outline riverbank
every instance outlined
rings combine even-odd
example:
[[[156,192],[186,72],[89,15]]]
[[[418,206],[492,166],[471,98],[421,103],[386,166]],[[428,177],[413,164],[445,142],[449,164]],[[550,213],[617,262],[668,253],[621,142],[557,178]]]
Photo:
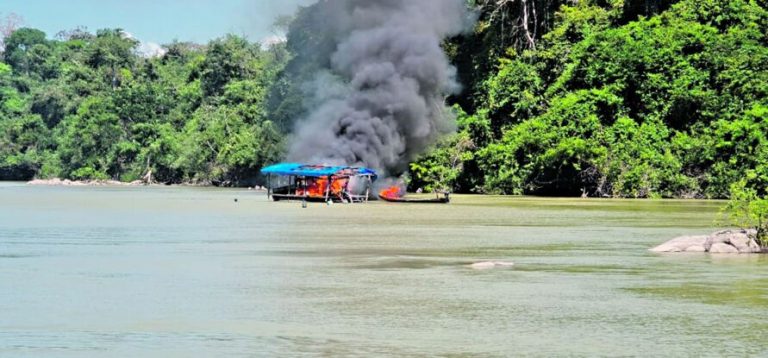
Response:
[[[138,186],[178,186],[201,187],[217,187],[219,186],[203,183],[183,183],[175,184],[154,182],[150,183],[142,180],[137,180],[130,182],[125,182],[114,180],[74,180],[55,178],[50,179],[35,179],[26,182],[27,185],[40,186]],[[266,188],[258,185],[251,187],[242,187],[251,190],[266,190]]]
[[[129,182],[124,182],[113,180],[74,180],[55,178],[50,179],[34,179],[26,183],[29,185],[54,186],[137,186],[152,185],[144,181],[140,180]]]

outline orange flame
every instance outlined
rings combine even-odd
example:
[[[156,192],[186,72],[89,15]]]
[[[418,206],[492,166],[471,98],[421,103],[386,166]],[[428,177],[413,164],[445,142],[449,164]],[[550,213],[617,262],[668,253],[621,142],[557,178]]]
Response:
[[[384,189],[379,192],[379,196],[381,197],[390,198],[399,198],[403,196],[403,191],[400,186],[396,185],[394,185]]]
[[[328,183],[328,179],[324,177],[320,177],[318,178],[308,178],[306,184],[306,188],[299,187],[296,191],[296,195],[313,197],[316,198],[324,198],[328,189],[331,196],[341,197],[341,194],[347,183],[348,179],[335,177],[331,178],[330,189]]]

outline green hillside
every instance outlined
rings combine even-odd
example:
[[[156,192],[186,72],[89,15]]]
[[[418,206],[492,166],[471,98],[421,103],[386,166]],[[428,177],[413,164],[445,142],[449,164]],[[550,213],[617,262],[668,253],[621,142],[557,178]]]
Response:
[[[578,196],[720,198],[729,196],[729,186],[742,179],[763,193],[768,185],[768,4],[764,1],[735,0],[631,1],[609,0],[521,2],[517,1],[470,0],[479,17],[472,32],[445,41],[443,47],[457,69],[464,91],[447,99],[457,114],[458,130],[409,166],[410,187],[460,192]],[[137,180],[150,172],[157,182],[247,186],[259,181],[258,168],[281,159],[293,124],[306,112],[302,85],[330,60],[332,35],[312,31],[323,14],[317,4],[300,10],[286,25],[288,42],[266,46],[230,34],[207,44],[170,43],[162,56],[144,57],[136,51],[138,43],[119,29],[98,30],[95,34],[76,29],[54,35],[28,28],[18,29],[6,38],[0,69],[0,180],[48,178]]]

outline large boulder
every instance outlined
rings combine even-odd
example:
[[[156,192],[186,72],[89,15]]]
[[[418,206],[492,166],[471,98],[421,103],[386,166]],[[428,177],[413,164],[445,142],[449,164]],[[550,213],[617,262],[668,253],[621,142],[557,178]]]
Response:
[[[763,252],[763,248],[753,239],[749,239],[749,246],[745,252],[747,253],[751,253],[755,254],[758,253]]]
[[[709,251],[711,246],[716,243],[723,243],[730,244],[738,248],[740,244],[745,247],[751,238],[755,235],[754,230],[733,230],[729,229],[727,230],[722,230],[714,233],[710,235],[705,243],[704,247]]]
[[[739,250],[735,247],[726,243],[719,242],[712,244],[712,245],[709,250],[710,253],[719,253],[738,254]]]
[[[662,244],[650,249],[650,251],[655,252],[682,252],[687,250],[692,247],[705,247],[705,243],[709,237],[706,235],[697,235],[695,236],[683,236],[675,238]]]
[[[761,248],[756,242],[755,240],[749,237],[740,237],[736,238],[732,238],[729,243],[736,248],[740,253],[757,253],[761,252]]]
[[[685,249],[685,252],[706,252],[706,250],[704,246],[700,245],[693,245],[695,246],[691,246]]]
[[[755,240],[756,230],[744,230],[730,229],[715,232],[710,235],[687,236],[683,236],[675,238],[651,249],[652,252],[698,252],[721,253],[758,253],[762,252],[762,247]]]
[[[737,249],[741,252],[745,252],[744,251],[749,249],[749,243],[751,240],[748,236],[744,235],[742,236],[734,237],[729,240],[728,243],[735,247]]]
[[[730,239],[729,235],[731,230],[726,230],[724,231],[719,231],[712,234],[708,236],[704,244],[705,250],[709,251],[712,245],[718,243],[728,243]]]

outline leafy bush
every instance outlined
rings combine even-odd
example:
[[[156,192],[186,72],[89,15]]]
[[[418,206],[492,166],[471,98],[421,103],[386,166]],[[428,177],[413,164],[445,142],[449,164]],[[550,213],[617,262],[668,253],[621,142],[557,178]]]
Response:
[[[743,179],[731,185],[730,194],[731,198],[724,209],[729,219],[731,224],[743,228],[755,229],[757,233],[756,237],[761,246],[768,247],[768,197],[758,195],[757,190],[747,187],[747,180]],[[750,176],[754,179],[754,174]]]
[[[106,180],[110,178],[107,174],[90,167],[84,167],[76,170],[72,172],[71,177],[78,180]]]

